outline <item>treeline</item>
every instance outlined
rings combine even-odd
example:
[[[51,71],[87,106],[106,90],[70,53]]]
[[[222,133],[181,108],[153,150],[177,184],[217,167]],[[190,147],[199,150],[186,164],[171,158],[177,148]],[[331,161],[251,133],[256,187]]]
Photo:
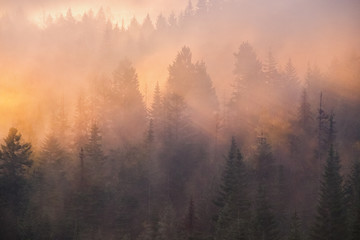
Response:
[[[305,80],[301,82],[291,61],[280,71],[271,51],[263,64],[249,43],[242,43],[235,55],[234,83],[228,98],[219,101],[204,62],[194,62],[189,47],[183,47],[169,67],[169,75],[165,87],[156,86],[151,107],[147,109],[140,91],[136,71],[128,60],[121,61],[111,77],[104,77],[90,83],[90,91],[79,95],[74,116],[70,122],[64,103],[54,106],[55,110],[50,122],[50,128],[40,148],[35,150],[21,136],[17,129],[11,128],[1,147],[0,162],[0,209],[1,223],[0,238],[7,239],[259,239],[358,239],[360,211],[360,168],[358,156],[360,135],[359,128],[359,98],[347,95],[348,89],[343,90],[339,76],[345,81],[357,82],[359,58],[332,64],[329,73],[322,73],[315,67],[309,67]],[[344,65],[350,74],[343,75]],[[345,170],[341,170],[340,158]]]

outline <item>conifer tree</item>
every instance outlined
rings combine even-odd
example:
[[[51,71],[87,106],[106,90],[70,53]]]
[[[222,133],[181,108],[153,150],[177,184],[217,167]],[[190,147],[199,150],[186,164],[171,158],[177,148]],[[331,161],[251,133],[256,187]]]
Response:
[[[104,108],[110,108],[109,116],[103,116],[111,119],[112,121],[110,124],[113,132],[114,130],[119,141],[131,141],[139,139],[143,137],[143,134],[146,128],[146,110],[141,93],[139,89],[139,83],[137,74],[129,60],[122,60],[114,72],[111,87],[111,95],[106,97],[109,99]]]
[[[234,54],[235,56],[235,67],[234,72],[236,77],[236,81],[240,83],[235,86],[239,87],[243,86],[248,87],[252,86],[257,81],[259,76],[261,72],[262,64],[258,59],[256,54],[252,46],[247,42],[243,42],[239,48],[238,52]],[[238,89],[237,92],[241,92]]]
[[[338,155],[331,144],[328,154],[328,157],[324,169],[321,182],[319,201],[318,203],[316,220],[312,230],[311,238],[315,240],[332,240],[345,239],[347,235],[346,215],[344,194],[342,186],[342,177],[340,174],[340,161]]]
[[[245,164],[242,159],[242,156],[236,145],[235,139],[233,137],[228,155],[225,168],[223,173],[221,189],[219,196],[215,203],[219,208],[219,212],[216,224],[216,234],[215,232],[216,239],[249,239],[250,235],[250,231],[249,220],[251,216],[249,211],[250,207],[250,203],[248,199],[248,190]]]
[[[300,127],[305,133],[310,134],[312,130],[312,122],[313,118],[312,116],[311,107],[308,98],[307,90],[304,88],[302,92],[301,98],[301,102],[298,111],[298,123]]]
[[[185,239],[192,240],[194,240],[196,236],[196,227],[197,223],[196,220],[197,220],[195,208],[193,199],[191,198],[189,202],[189,206],[188,207],[186,216],[185,220],[185,224],[184,228],[185,232]]]
[[[346,184],[346,200],[347,212],[349,231],[349,239],[351,240],[360,239],[360,161],[358,160],[353,164],[350,176]]]
[[[275,84],[279,79],[278,79],[279,77],[277,69],[277,64],[275,59],[272,53],[272,51],[269,51],[268,54],[268,56],[266,64],[264,64],[264,71],[265,75],[267,78],[269,83],[271,84]]]
[[[19,223],[27,205],[28,195],[27,196],[28,183],[26,173],[31,166],[33,162],[31,158],[32,150],[31,144],[22,141],[21,135],[16,128],[10,128],[8,135],[4,140],[5,144],[1,144],[0,157],[0,215],[4,217],[6,213],[12,217],[3,221],[2,217],[0,219],[1,227],[0,234],[0,238],[9,239],[20,239],[21,227]]]
[[[214,88],[213,87],[211,79],[207,72],[205,63],[203,62],[192,63],[192,54],[189,47],[184,46],[177,55],[173,64],[169,66],[168,92],[177,94],[183,97],[186,103],[194,110],[193,114],[203,115],[207,116],[217,109],[218,104]]]
[[[80,148],[85,146],[88,136],[87,137],[88,125],[89,113],[87,107],[86,101],[83,95],[81,94],[78,98],[76,106],[75,118],[74,123],[73,129],[74,131],[74,145],[75,149],[73,149],[77,152]]]
[[[267,189],[265,189],[264,185],[260,184],[257,192],[256,205],[256,213],[255,220],[254,233],[255,239],[272,240],[276,240],[280,239],[279,234],[278,226],[274,216],[272,208],[270,204],[269,199],[267,192]]]
[[[257,178],[259,183],[265,184],[268,186],[274,178],[275,169],[274,166],[274,159],[272,153],[271,147],[263,133],[261,133],[261,134],[258,138],[258,142],[256,151],[255,156],[256,166]]]
[[[178,239],[177,227],[175,217],[175,212],[172,206],[168,205],[169,206],[165,207],[160,217],[160,219],[158,223],[158,229],[157,234],[155,239],[158,240],[166,240],[171,239],[175,240]]]
[[[85,157],[87,160],[89,173],[90,175],[93,179],[102,178],[104,167],[104,156],[102,148],[102,138],[100,134],[100,131],[96,123],[92,123],[91,129],[88,141],[86,145],[85,146]]]
[[[149,121],[149,125],[148,130],[146,136],[146,144],[151,145],[153,143],[154,139],[154,130],[153,121],[151,118]]]
[[[39,158],[42,165],[45,169],[43,170],[48,171],[49,171],[49,174],[53,176],[51,177],[55,177],[59,178],[64,177],[65,171],[66,152],[60,144],[56,137],[52,135],[48,135],[50,136],[47,136],[42,147]]]
[[[290,227],[290,231],[289,235],[288,240],[301,240],[303,239],[302,235],[300,219],[298,216],[297,212],[295,211],[291,219]]]
[[[157,81],[156,86],[154,92],[153,100],[150,111],[150,116],[152,120],[154,129],[154,133],[157,138],[160,134],[162,129],[161,121],[163,116],[163,107],[161,94],[159,84]]]
[[[298,84],[298,78],[295,67],[294,67],[291,59],[289,59],[285,67],[285,76],[286,80],[289,84],[293,84],[294,85]]]
[[[328,124],[327,126],[328,120],[328,114],[324,111],[323,106],[323,102],[322,93],[320,93],[320,98],[318,112],[317,120],[318,122],[317,134],[318,148],[316,153],[317,155],[318,164],[321,164],[323,156],[327,150],[328,148],[327,142],[328,136]]]
[[[149,223],[145,223],[144,225],[144,229],[142,233],[141,233],[137,239],[138,240],[153,240],[154,238],[155,233],[154,232],[153,226]]]

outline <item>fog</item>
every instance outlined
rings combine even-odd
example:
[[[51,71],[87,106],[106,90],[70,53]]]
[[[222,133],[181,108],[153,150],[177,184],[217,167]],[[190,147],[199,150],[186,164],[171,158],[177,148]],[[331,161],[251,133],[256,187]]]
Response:
[[[48,238],[63,239],[234,239],[228,232],[244,231],[219,227],[236,223],[221,218],[233,202],[225,197],[229,162],[237,154],[236,147],[241,152],[247,175],[251,225],[242,227],[252,229],[245,239],[256,239],[267,226],[256,225],[258,198],[264,190],[269,197],[279,235],[273,239],[289,239],[291,216],[296,209],[301,223],[301,235],[314,237],[313,231],[322,232],[314,226],[318,196],[324,168],[334,152],[339,153],[342,167],[340,172],[345,190],[352,187],[349,178],[360,150],[360,54],[360,2],[356,0],[273,0],[198,0],[153,1],[35,0],[0,0],[0,139],[10,138],[11,128],[16,128],[21,135],[22,141],[31,143],[31,164],[18,165],[27,171],[19,175],[26,183],[20,190],[27,195],[18,201],[25,207],[19,212],[13,211],[14,205],[6,205],[12,195],[6,191],[12,182],[6,178],[6,143],[0,152],[1,191],[4,196],[0,212],[5,216],[0,222],[10,222],[0,234],[8,239]],[[196,227],[183,224],[192,203],[196,207]],[[284,181],[286,196],[277,195],[279,181]],[[349,230],[357,217],[348,215]],[[215,204],[219,192],[224,203]],[[79,205],[85,198],[87,202],[84,210]],[[48,232],[41,230],[44,226],[51,226]],[[25,226],[15,224],[16,220],[24,222]],[[110,222],[109,226],[103,225],[105,220]],[[343,199],[351,199],[351,193]],[[262,157],[267,160],[263,167]]]

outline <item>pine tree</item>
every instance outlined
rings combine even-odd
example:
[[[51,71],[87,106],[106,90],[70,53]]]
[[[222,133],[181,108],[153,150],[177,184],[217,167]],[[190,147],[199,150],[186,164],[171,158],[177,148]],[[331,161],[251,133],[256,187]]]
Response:
[[[235,139],[233,137],[228,155],[225,168],[223,173],[221,189],[219,196],[215,203],[219,208],[219,212],[216,224],[216,234],[215,232],[216,239],[249,239],[250,233],[249,218],[250,220],[250,203],[248,197],[247,180],[245,164],[242,159],[242,156],[236,145]]]
[[[302,235],[300,219],[298,216],[297,212],[295,211],[291,219],[290,227],[290,231],[289,235],[288,240],[301,240],[303,239]]]
[[[152,144],[154,140],[154,128],[153,121],[151,118],[149,121],[149,125],[148,130],[146,136],[146,143],[148,146]]]
[[[319,203],[318,203],[316,220],[312,230],[312,239],[321,240],[323,239],[330,240],[346,239],[347,234],[346,215],[344,194],[342,186],[342,177],[340,174],[340,162],[339,157],[332,145],[330,147],[321,182]]]
[[[317,134],[318,134],[317,138],[318,144],[318,148],[316,153],[317,155],[318,165],[321,164],[323,156],[327,150],[328,148],[327,142],[328,136],[328,128],[327,130],[328,124],[327,126],[328,118],[328,114],[324,111],[323,106],[323,102],[322,93],[320,93],[320,98],[318,112],[317,120],[318,122]]]
[[[327,139],[326,143],[328,147],[333,146],[335,145],[336,135],[336,130],[335,126],[336,122],[335,120],[335,116],[334,112],[331,112],[328,119],[329,123],[328,130]]]
[[[89,113],[88,111],[86,102],[84,96],[81,94],[78,98],[76,106],[75,118],[74,123],[73,129],[74,131],[74,150],[77,152],[80,148],[85,146],[88,137],[87,137]]]
[[[268,83],[273,84],[274,84],[280,79],[278,79],[279,77],[277,69],[277,64],[275,59],[271,51],[269,51],[268,54],[268,56],[266,64],[264,66],[264,71],[266,78],[267,76],[268,82]]]
[[[189,136],[189,131],[190,125],[189,118],[187,112],[187,106],[184,100],[184,98],[179,95],[175,94],[167,94],[164,99],[164,117],[163,121],[164,127],[164,136],[166,141],[171,142],[178,142],[185,139]]]
[[[271,240],[275,240],[280,239],[279,234],[278,226],[273,213],[271,206],[269,202],[267,191],[264,186],[265,185],[260,184],[258,189],[256,201],[255,229],[254,235],[256,239]]]
[[[347,213],[349,228],[349,239],[351,240],[360,239],[360,161],[358,160],[353,163],[350,177],[346,183],[346,199]]]
[[[0,238],[9,239],[20,239],[21,230],[21,226],[19,223],[24,213],[28,198],[27,191],[29,185],[28,182],[26,173],[33,163],[31,156],[32,152],[30,143],[23,142],[21,138],[22,137],[16,128],[10,128],[8,135],[4,140],[5,144],[1,144],[0,157],[0,204],[1,202],[0,215],[3,216],[7,215],[12,216],[4,221],[1,216],[0,221],[1,227],[0,234]]]
[[[301,98],[301,102],[298,111],[298,123],[300,127],[305,133],[310,134],[312,131],[312,120],[313,120],[310,103],[309,102],[307,92],[305,88],[304,87]]]
[[[0,166],[1,172],[1,176],[13,181],[19,180],[24,178],[25,173],[27,169],[31,167],[32,163],[30,156],[32,152],[30,143],[22,143],[21,135],[16,128],[10,128],[8,135],[4,140],[6,145],[1,144]]]
[[[175,218],[175,212],[172,206],[168,205],[168,206],[164,208],[164,210],[161,215],[158,224],[158,229],[157,234],[155,239],[158,240],[166,240],[171,239],[175,240],[178,239],[177,228]]]
[[[146,36],[144,37],[149,37],[153,32],[154,31],[154,27],[150,17],[149,14],[147,14],[143,22],[142,27],[142,33]]]
[[[85,152],[85,156],[87,160],[89,173],[91,177],[93,180],[97,181],[103,178],[104,170],[104,165],[105,161],[103,152],[102,147],[102,138],[100,134],[100,131],[96,123],[93,123],[91,127],[90,135],[87,143],[84,148]]]
[[[285,67],[285,74],[286,82],[288,82],[287,86],[289,84],[295,85],[299,84],[298,79],[297,73],[295,67],[294,67],[291,59],[289,59]]]
[[[152,119],[154,131],[155,136],[157,137],[161,134],[162,126],[161,119],[162,121],[163,113],[163,107],[161,94],[159,84],[157,81],[156,86],[154,92],[152,106],[151,104],[150,115],[151,119]]]
[[[156,27],[157,31],[163,31],[167,29],[168,25],[168,24],[166,20],[162,14],[159,14],[156,21]]]
[[[109,99],[104,108],[110,108],[109,116],[102,116],[111,119],[110,127],[113,131],[108,135],[114,135],[114,131],[118,139],[114,139],[116,140],[125,142],[137,140],[143,138],[143,134],[146,128],[146,110],[141,93],[139,89],[139,83],[136,71],[128,60],[122,60],[114,71],[110,95],[106,97]]]
[[[234,85],[237,87],[245,86],[247,88],[251,86],[258,81],[261,72],[262,66],[261,62],[259,61],[255,52],[252,46],[247,42],[243,42],[239,48],[238,52],[234,54],[235,56],[235,67],[234,72],[236,77],[236,81],[240,83]],[[241,91],[236,89],[237,93]]]
[[[189,47],[184,46],[177,55],[174,62],[169,67],[168,87],[168,92],[177,94],[183,96],[185,101],[190,107],[194,109],[194,114],[199,113],[207,116],[217,109],[218,104],[214,88],[213,89],[212,81],[207,72],[205,63],[203,62],[192,63],[192,54]]]
[[[149,223],[145,223],[144,225],[144,229],[142,233],[138,236],[137,240],[153,240],[154,238],[155,233],[154,232],[153,226]]]
[[[48,135],[45,140],[41,150],[39,158],[40,158],[40,162],[43,168],[45,168],[44,171],[48,171],[48,174],[53,177],[57,178],[59,181],[65,174],[65,169],[66,153],[56,137],[52,135]]]
[[[185,220],[185,237],[186,235],[185,239],[191,240],[195,239],[196,231],[196,227],[197,221],[196,223],[197,218],[196,217],[196,213],[193,199],[191,198],[189,202],[189,205],[187,210],[187,214]]]
[[[274,160],[272,153],[271,147],[263,133],[258,137],[258,143],[255,155],[256,166],[257,178],[259,183],[266,184],[268,187],[275,175]]]

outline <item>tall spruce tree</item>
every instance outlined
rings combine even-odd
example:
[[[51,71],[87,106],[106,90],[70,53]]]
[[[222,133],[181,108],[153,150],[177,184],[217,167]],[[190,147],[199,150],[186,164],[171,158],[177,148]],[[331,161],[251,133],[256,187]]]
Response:
[[[304,88],[302,92],[300,105],[298,111],[298,123],[300,127],[306,134],[310,134],[312,131],[312,122],[313,118],[312,115],[311,108],[308,97],[307,90]]]
[[[312,239],[321,240],[323,239],[330,240],[346,239],[347,234],[346,215],[344,193],[342,184],[343,180],[340,171],[341,166],[338,154],[335,151],[331,144],[328,154],[328,157],[325,165],[320,188],[320,196],[317,209],[317,214],[315,223],[313,227],[311,235]]]
[[[102,148],[102,138],[100,134],[100,131],[96,123],[93,123],[91,127],[90,135],[87,143],[85,146],[85,156],[89,165],[90,174],[94,174],[97,175],[101,173],[104,167],[104,156]]]
[[[286,239],[291,240],[301,240],[303,239],[302,234],[300,218],[298,216],[297,212],[295,211],[291,219],[290,228],[290,230],[289,237]]]
[[[219,213],[217,219],[216,226],[215,239],[250,239],[250,231],[249,220],[251,216],[250,211],[250,203],[248,197],[248,186],[246,173],[247,173],[245,165],[242,159],[242,155],[236,145],[235,139],[233,137],[230,148],[226,161],[226,165],[223,174],[221,188],[218,199],[214,202],[219,208]]]
[[[4,140],[5,144],[1,144],[0,157],[0,216],[1,214],[0,223],[1,223],[0,238],[5,239],[20,239],[21,227],[20,220],[24,213],[28,198],[27,190],[29,185],[26,173],[31,166],[33,162],[31,158],[32,150],[31,144],[22,141],[21,135],[16,128],[10,128],[8,135]],[[2,217],[7,215],[12,217],[5,219]]]
[[[327,144],[328,134],[328,128],[327,130],[328,124],[327,126],[329,116],[328,115],[324,110],[323,105],[323,96],[321,92],[320,94],[320,98],[318,111],[317,122],[318,120],[317,137],[318,144],[317,148],[317,152],[316,152],[318,164],[321,164],[323,156],[326,152],[328,148]]]
[[[278,71],[277,68],[277,63],[271,51],[268,52],[268,57],[266,62],[264,65],[264,72],[266,77],[269,84],[273,84],[278,85],[279,77]],[[281,87],[283,86],[278,86]]]
[[[350,176],[346,184],[346,194],[347,212],[349,231],[349,239],[351,240],[360,239],[360,161],[358,160],[353,164]]]
[[[261,134],[258,138],[258,142],[256,151],[255,155],[256,167],[257,178],[259,183],[269,186],[270,184],[274,179],[275,173],[274,158],[272,154],[272,152],[271,145],[267,142],[267,138],[265,137],[263,133],[261,133]]]
[[[276,240],[280,239],[278,226],[272,209],[267,191],[268,191],[262,183],[260,183],[258,188],[256,202],[256,215],[254,221],[254,235],[255,239],[270,240]]]
[[[237,53],[235,53],[235,67],[234,71],[236,78],[236,82],[240,83],[235,85],[237,88],[243,86],[248,87],[253,86],[253,84],[257,82],[261,73],[262,65],[258,59],[256,54],[252,46],[247,42],[243,42],[240,46]],[[240,92],[240,90],[235,89],[236,92]]]

